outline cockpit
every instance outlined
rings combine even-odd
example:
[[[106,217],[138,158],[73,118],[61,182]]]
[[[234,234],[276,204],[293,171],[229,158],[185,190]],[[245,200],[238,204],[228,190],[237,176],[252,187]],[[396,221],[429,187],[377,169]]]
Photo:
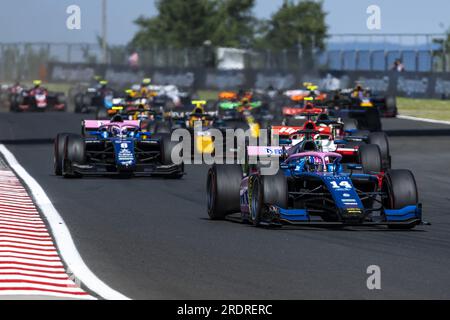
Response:
[[[101,134],[102,137],[106,139],[109,138],[119,138],[123,139],[128,138],[132,138],[136,137],[140,130],[140,128],[136,126],[126,125],[123,126],[114,124],[109,124],[111,125],[105,125],[100,127],[98,130]]]
[[[338,154],[334,153],[306,152],[304,153],[294,154],[287,159],[281,166],[292,170],[296,173],[306,173],[310,172],[319,173],[338,173],[342,172],[342,166],[340,162],[342,158],[342,156]]]

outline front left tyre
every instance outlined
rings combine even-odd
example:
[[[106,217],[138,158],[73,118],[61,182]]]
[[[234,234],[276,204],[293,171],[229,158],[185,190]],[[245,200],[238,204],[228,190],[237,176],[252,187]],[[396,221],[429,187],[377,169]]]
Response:
[[[71,178],[82,177],[74,171],[73,165],[75,164],[82,165],[86,163],[86,148],[84,140],[81,136],[77,135],[67,135],[65,139],[64,150],[64,155],[62,175],[66,178]]]
[[[215,220],[223,220],[228,215],[235,213],[240,212],[240,186],[243,175],[241,166],[237,165],[213,165],[209,170],[207,178],[207,208],[210,219]]]
[[[60,176],[62,175],[63,168],[64,152],[65,145],[66,139],[69,135],[73,135],[69,133],[60,133],[62,134],[58,134],[54,142],[54,171],[55,175]]]
[[[249,193],[250,216],[252,221],[255,226],[259,226],[263,222],[271,223],[270,222],[271,217],[266,217],[267,211],[266,205],[273,205],[284,209],[288,207],[288,190],[287,179],[283,172],[280,169],[276,175],[256,176],[251,177],[251,189]]]

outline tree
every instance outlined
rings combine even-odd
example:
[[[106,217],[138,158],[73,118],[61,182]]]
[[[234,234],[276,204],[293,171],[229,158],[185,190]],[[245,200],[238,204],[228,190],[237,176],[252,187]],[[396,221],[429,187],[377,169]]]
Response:
[[[323,3],[310,0],[300,1],[296,3],[291,0],[285,0],[283,6],[274,14],[269,22],[268,31],[264,39],[266,46],[279,49],[293,49],[300,45],[304,53],[312,54],[312,49],[324,49],[324,42],[327,32],[327,27],[325,23],[326,14],[323,10]]]
[[[210,34],[209,25],[209,17],[212,13],[213,3],[207,0],[157,0],[156,5],[159,12],[158,16],[151,18],[139,17],[135,22],[140,28],[132,41],[133,46],[143,49],[148,48],[155,44],[180,48],[201,46],[206,39],[207,41]]]
[[[140,17],[135,22],[140,29],[132,41],[132,46],[142,49],[148,48],[155,44],[179,48],[196,47],[202,46],[208,39],[215,46],[230,46],[234,47],[251,44],[253,37],[253,26],[256,20],[251,14],[256,0],[159,0],[156,4],[159,13],[156,17],[150,18]]]
[[[257,24],[257,20],[253,15],[252,11],[255,4],[255,0],[216,0],[214,5],[215,13],[212,17],[213,21],[210,25],[214,25],[213,32],[211,36],[211,40],[216,46],[235,47],[252,46],[255,31],[255,27]]]

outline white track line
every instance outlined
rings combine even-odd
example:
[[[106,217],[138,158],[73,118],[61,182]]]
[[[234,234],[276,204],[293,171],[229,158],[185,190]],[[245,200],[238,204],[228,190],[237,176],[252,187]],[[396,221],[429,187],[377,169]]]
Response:
[[[429,123],[438,124],[450,125],[450,121],[446,121],[438,120],[423,118],[408,116],[402,115],[398,115],[397,117],[398,119],[416,121]]]
[[[129,298],[110,287],[102,281],[87,267],[76,248],[68,228],[43,189],[33,177],[20,165],[15,157],[4,145],[0,145],[0,153],[2,153],[9,166],[24,182],[30,190],[34,199],[44,215],[49,224],[61,257],[76,277],[78,279],[92,291],[105,299],[114,300],[128,300]]]

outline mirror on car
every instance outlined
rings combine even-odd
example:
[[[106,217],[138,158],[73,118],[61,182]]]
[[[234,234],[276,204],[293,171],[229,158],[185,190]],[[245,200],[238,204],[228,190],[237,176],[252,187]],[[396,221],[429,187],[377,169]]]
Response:
[[[356,164],[348,164],[347,167],[349,170],[361,170],[363,169],[362,165]]]

